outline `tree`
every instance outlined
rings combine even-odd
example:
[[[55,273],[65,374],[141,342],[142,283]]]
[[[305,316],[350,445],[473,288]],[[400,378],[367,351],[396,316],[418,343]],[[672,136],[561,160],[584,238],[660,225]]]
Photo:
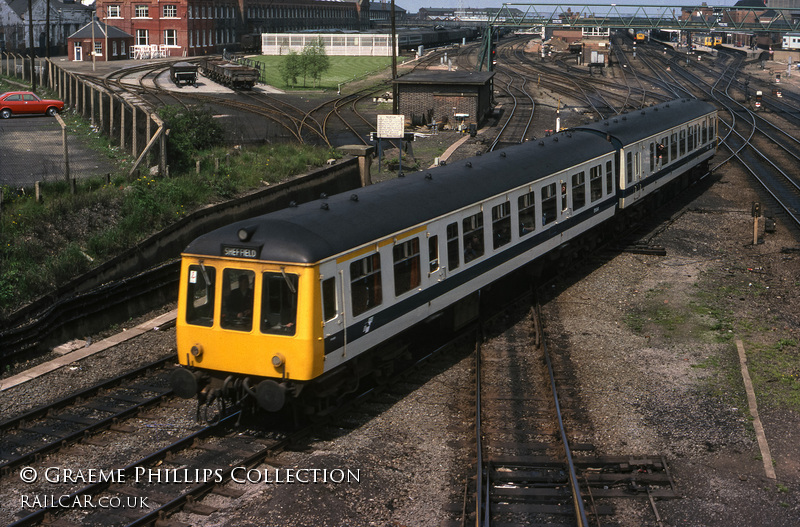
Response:
[[[292,50],[286,55],[284,60],[279,66],[279,71],[281,78],[287,86],[298,83],[297,77],[303,73],[303,58],[294,51]]]
[[[330,60],[326,53],[324,43],[321,37],[314,42],[307,44],[303,50],[302,54],[304,58],[304,86],[305,84],[305,76],[307,75],[313,79],[315,87],[317,86],[322,74],[330,69]]]

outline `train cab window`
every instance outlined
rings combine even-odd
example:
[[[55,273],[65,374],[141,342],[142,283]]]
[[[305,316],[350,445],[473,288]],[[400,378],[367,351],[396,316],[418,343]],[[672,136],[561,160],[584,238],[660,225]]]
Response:
[[[265,272],[263,275],[261,301],[261,332],[267,334],[294,335],[296,331],[296,326],[298,279],[298,275],[282,272]]]
[[[429,273],[434,273],[439,270],[439,255],[438,240],[438,236],[434,235],[428,238]]]
[[[188,278],[186,304],[186,322],[189,324],[211,327],[213,324],[213,314],[215,299],[215,277],[216,271],[214,267],[202,265],[190,265],[188,271]]]
[[[615,192],[614,184],[613,171],[613,165],[612,161],[607,161],[605,169],[607,193],[612,194]]]
[[[530,192],[524,195],[523,195],[518,198],[519,232],[519,236],[522,237],[535,231],[536,223],[535,198],[535,192]]]
[[[457,223],[452,223],[447,226],[447,246],[448,270],[453,270],[459,267],[460,262],[459,239],[459,231]]]
[[[399,296],[419,286],[420,284],[420,261],[419,238],[415,237],[407,241],[397,244],[393,247],[394,279],[395,296]]]
[[[686,153],[686,130],[680,130],[679,133],[679,138],[680,156],[684,156]]]
[[[492,226],[493,250],[509,243],[511,239],[511,206],[510,202],[506,202],[492,208]]]
[[[557,214],[557,206],[556,183],[552,183],[541,188],[542,216],[542,224],[545,225],[549,224],[556,220]]]
[[[573,210],[576,211],[585,206],[586,202],[586,195],[585,172],[582,171],[572,176],[572,200]]]
[[[376,253],[351,263],[350,268],[352,307],[353,316],[357,316],[372,308],[381,304],[382,298],[380,255]]]
[[[590,168],[590,195],[591,203],[601,199],[603,195],[602,184],[602,176],[601,167],[602,166],[598,165]]]
[[[483,231],[483,213],[481,212],[465,218],[462,223],[463,228],[464,262],[467,263],[475,259],[480,257],[484,254]]]
[[[670,161],[674,161],[678,155],[678,148],[677,133],[672,133],[670,136]]]
[[[253,271],[228,268],[223,271],[222,286],[221,328],[242,331],[251,331],[252,327],[253,308],[254,304],[253,289],[255,273]]]
[[[326,322],[333,319],[338,315],[335,278],[332,277],[322,280],[321,284],[322,298],[322,304],[323,320]]]

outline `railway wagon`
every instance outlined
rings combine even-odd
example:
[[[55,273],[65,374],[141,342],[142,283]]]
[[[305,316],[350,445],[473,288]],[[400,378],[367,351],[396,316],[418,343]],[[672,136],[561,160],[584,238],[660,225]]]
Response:
[[[368,378],[381,379],[407,351],[400,342],[407,329],[424,327],[443,332],[458,328],[478,317],[480,291],[508,275],[546,261],[565,261],[578,248],[592,247],[600,230],[628,228],[627,218],[641,215],[662,197],[685,188],[692,178],[704,174],[716,148],[717,115],[712,104],[689,99],[672,101],[469,159],[333,196],[231,224],[196,238],[183,252],[176,326],[179,367],[171,373],[171,384],[177,395],[197,398],[201,406],[226,401],[278,412],[288,401],[308,412],[323,412],[340,396]]]
[[[172,81],[176,86],[181,87],[184,85],[189,85],[196,86],[198,66],[195,64],[187,62],[175,62],[170,67],[170,77]]]
[[[417,48],[421,45],[427,48],[440,46],[455,43],[459,43],[465,39],[468,41],[477,38],[478,34],[477,28],[468,27],[454,28],[442,28],[438,29],[414,29],[399,31],[397,35],[398,48],[406,50],[413,50]]]
[[[237,89],[251,89],[259,79],[259,71],[254,68],[229,62],[224,60],[216,60],[208,59],[203,63],[202,74],[212,80],[229,87]]]

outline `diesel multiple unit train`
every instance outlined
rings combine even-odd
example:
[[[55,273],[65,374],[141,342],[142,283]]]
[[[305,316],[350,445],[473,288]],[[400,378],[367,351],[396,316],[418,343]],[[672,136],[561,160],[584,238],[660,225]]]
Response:
[[[365,376],[380,375],[398,352],[390,343],[407,329],[435,323],[442,329],[458,328],[478,317],[478,292],[506,275],[562,253],[567,247],[589,243],[601,225],[608,227],[666,193],[679,191],[693,178],[706,173],[717,144],[717,112],[711,104],[689,99],[673,101],[558,133],[551,136],[360,189],[356,193],[331,196],[226,226],[197,238],[183,251],[177,325],[177,352],[181,366],[172,371],[171,383],[178,396],[256,405],[273,412],[293,401],[313,412],[325,406],[327,399],[350,388]]]

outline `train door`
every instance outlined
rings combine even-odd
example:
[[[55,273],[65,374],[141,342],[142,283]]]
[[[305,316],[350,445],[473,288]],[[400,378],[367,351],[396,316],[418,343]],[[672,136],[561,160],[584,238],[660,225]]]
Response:
[[[320,292],[324,342],[326,354],[333,350],[344,346],[344,336],[345,320],[343,279],[338,269],[335,261],[324,262],[320,267]]]

